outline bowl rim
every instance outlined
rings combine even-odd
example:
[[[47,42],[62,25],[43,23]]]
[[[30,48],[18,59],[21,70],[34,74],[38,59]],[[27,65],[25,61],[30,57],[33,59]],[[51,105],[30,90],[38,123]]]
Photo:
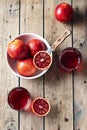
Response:
[[[8,57],[8,53],[7,53],[7,46],[6,46],[6,50],[5,50],[5,60],[6,60],[6,63],[11,72],[18,77],[23,78],[23,79],[35,79],[40,77],[43,76],[48,70],[50,67],[45,70],[41,71],[42,72],[34,76],[28,76],[27,78],[26,76],[23,76],[16,72],[11,68],[11,66],[9,65],[9,62],[7,57]],[[40,35],[35,33],[22,33],[22,34],[20,34],[13,38],[13,40],[19,38],[20,36],[24,36],[24,35],[32,35],[37,37],[37,39],[39,39],[42,40],[47,47],[47,49],[51,48],[50,44],[47,42],[47,40]],[[52,51],[50,54],[52,56]],[[39,37],[39,38],[38,37]],[[33,39],[33,38],[32,38]]]

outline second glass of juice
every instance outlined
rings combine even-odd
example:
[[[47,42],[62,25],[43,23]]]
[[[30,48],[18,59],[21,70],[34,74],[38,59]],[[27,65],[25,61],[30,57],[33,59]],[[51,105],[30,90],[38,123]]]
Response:
[[[82,56],[79,50],[75,48],[71,47],[67,47],[69,48],[65,48],[59,55],[59,65],[61,69],[67,72],[71,72],[75,70],[78,70],[81,66],[82,60]]]
[[[25,111],[29,110],[31,102],[31,99],[30,94],[25,88],[21,87],[16,87],[10,91],[8,95],[8,103],[12,109],[13,108],[15,110],[25,110]]]

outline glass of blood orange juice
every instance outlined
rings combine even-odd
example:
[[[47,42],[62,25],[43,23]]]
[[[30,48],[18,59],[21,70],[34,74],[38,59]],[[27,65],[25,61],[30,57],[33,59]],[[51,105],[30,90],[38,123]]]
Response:
[[[12,109],[13,108],[15,110],[25,110],[25,111],[29,110],[31,102],[31,99],[30,94],[25,88],[21,87],[16,87],[14,88],[9,92],[8,97],[8,103]]]
[[[59,57],[59,65],[60,69],[64,70],[66,72],[71,72],[75,70],[80,70],[82,61],[82,56],[79,50],[75,48],[71,47],[67,47],[69,48],[64,48],[66,49],[62,50],[62,52],[60,52]]]

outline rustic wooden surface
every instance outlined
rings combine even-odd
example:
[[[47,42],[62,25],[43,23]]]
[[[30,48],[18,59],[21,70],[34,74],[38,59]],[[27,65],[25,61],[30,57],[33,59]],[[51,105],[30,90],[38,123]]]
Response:
[[[87,90],[87,53],[86,55],[87,49],[87,32],[86,28],[87,24],[87,15],[86,17],[87,11],[87,4],[86,0],[81,0],[79,4],[79,1],[73,1],[73,6],[74,8],[76,13],[75,14],[75,18],[73,22],[73,43],[74,47],[78,48],[81,52],[82,53],[83,61],[82,71],[79,73],[75,73],[74,76],[74,98],[75,104],[74,106],[75,110],[75,114],[74,118],[75,122],[74,125],[75,123],[75,129],[77,130],[81,129],[82,130],[82,129],[86,130],[87,128],[87,122],[86,124],[87,116],[87,94],[86,96]]]
[[[10,40],[17,35],[18,35],[19,31],[19,8],[18,1],[16,0],[12,2],[11,0],[4,1],[2,0],[0,2],[0,9],[1,7],[0,14],[0,29],[1,27],[0,32],[0,58],[1,56],[0,60],[1,64],[0,65],[0,129],[9,130],[11,127],[12,129],[14,128],[15,130],[18,129],[18,112],[15,111],[10,109],[9,105],[8,107],[7,98],[8,92],[14,87],[18,85],[18,78],[13,75],[7,67],[5,60],[5,52],[7,44]]]
[[[0,0],[0,130],[54,130],[52,129],[59,130],[87,130],[87,122],[86,124],[87,118],[87,85],[86,87],[87,81],[87,53],[86,55],[87,49],[87,37],[86,39],[87,31],[86,29],[87,25],[87,4],[86,0],[64,0],[68,3],[73,5],[74,11],[74,18],[72,22],[68,24],[64,24],[57,21],[54,17],[54,9],[57,4],[64,2],[63,0],[13,0],[15,1],[9,0]],[[31,32],[36,33],[44,37],[48,41],[51,46],[55,40],[56,40],[65,29],[72,29],[72,35],[67,38],[57,49],[54,53],[53,59],[53,63],[51,67],[47,73],[43,76],[37,79],[31,80],[26,80],[18,78],[10,72],[6,64],[5,57],[5,52],[7,44],[17,35],[26,32]],[[31,113],[22,112],[18,112],[10,108],[8,104],[7,99],[8,94],[11,89],[18,86],[21,86],[25,88],[30,92],[32,99],[38,96],[45,97],[50,102],[51,106],[51,110],[49,114],[44,118],[38,117],[34,115],[30,112]],[[59,52],[63,49],[69,46],[73,46],[80,50],[82,54],[83,60],[83,64],[81,72],[68,74],[60,71],[58,67],[58,58]]]

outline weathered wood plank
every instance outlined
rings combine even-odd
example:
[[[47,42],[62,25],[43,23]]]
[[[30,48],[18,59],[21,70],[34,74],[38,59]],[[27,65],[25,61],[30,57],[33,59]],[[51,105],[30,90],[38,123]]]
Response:
[[[9,0],[1,0],[0,3],[0,130],[3,129],[7,130],[15,128],[15,130],[18,130],[18,112],[15,111],[10,108],[7,101],[8,92],[14,87],[16,87],[18,83],[18,78],[14,76],[8,68],[5,61],[5,53],[7,44],[16,36],[14,35],[18,35],[19,25],[19,4],[18,0],[13,0],[15,1]]]
[[[51,104],[51,109],[50,113],[45,119],[45,129],[48,130],[48,129],[53,130],[53,129],[58,130],[73,130],[73,111],[72,88],[72,74],[68,74],[63,72],[59,70],[58,63],[58,56],[60,51],[65,48],[69,46],[72,46],[71,37],[71,36],[65,40],[57,49],[55,54],[54,52],[53,63],[51,67],[47,73],[45,79],[45,96],[49,101]],[[54,9],[56,5],[63,2],[64,1],[50,0],[45,1],[45,37],[49,43],[49,44],[53,45],[51,44],[62,34],[65,29],[70,29],[71,27],[71,25],[69,24],[64,24],[57,21],[54,17]],[[64,2],[70,3],[70,1],[68,0]]]
[[[87,87],[87,53],[86,55],[87,49],[87,29],[86,31],[87,23],[87,4],[86,0],[81,0],[80,2],[75,0],[73,0],[73,7],[75,11],[75,14],[73,26],[73,37],[74,47],[78,48],[81,51],[83,59],[82,69],[81,71],[74,74],[74,87],[75,95],[74,93],[75,107],[75,130],[82,130],[82,129],[86,130],[87,128],[87,122],[86,124],[87,116],[87,89],[86,85]]]
[[[21,1],[21,24],[20,22],[21,29],[21,33],[26,32],[31,32],[36,33],[42,36],[43,36],[43,0],[28,0],[24,1]],[[25,113],[21,113],[21,130],[25,130],[23,129],[30,130],[39,130],[43,129],[43,119],[38,117],[34,115],[30,112],[29,114]],[[41,96],[42,98],[43,94],[43,79],[42,77],[37,79],[31,80],[27,80],[21,79],[21,86],[27,88],[27,90],[31,93],[32,99],[37,98],[35,97]]]

